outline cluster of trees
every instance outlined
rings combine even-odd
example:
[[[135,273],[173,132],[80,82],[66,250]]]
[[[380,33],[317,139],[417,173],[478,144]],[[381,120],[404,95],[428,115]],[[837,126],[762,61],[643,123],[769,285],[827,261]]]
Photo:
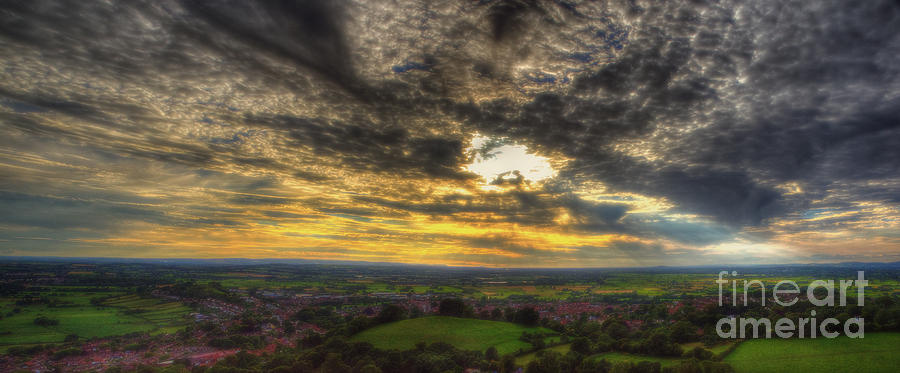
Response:
[[[698,340],[697,327],[687,322],[680,322],[658,326],[641,330],[631,330],[622,318],[610,318],[601,323],[583,321],[585,317],[581,320],[571,323],[561,330],[566,334],[573,338],[572,349],[586,355],[611,351],[618,351],[659,356],[681,356],[683,352],[679,344]]]
[[[387,372],[410,373],[429,373],[460,372],[467,368],[476,368],[485,371],[505,373],[514,372],[518,369],[512,355],[499,356],[494,348],[484,352],[460,350],[446,343],[420,344],[410,351],[386,351],[377,349],[367,343],[350,343],[344,338],[339,336],[330,338],[315,346],[303,346],[293,349],[284,348],[271,355],[258,356],[242,352],[227,358],[209,368],[193,368],[192,373],[240,373],[263,372],[289,373],[294,372],[345,373],[374,373]],[[634,363],[626,362],[613,363],[579,352],[575,341],[571,352],[564,355],[557,352],[545,350],[538,353],[537,358],[524,367],[526,373],[726,373],[732,372],[730,365],[719,362],[694,358],[688,359],[676,366],[663,368],[659,363],[647,362]]]
[[[513,372],[511,363],[506,370],[500,370],[500,361],[488,360],[485,354],[480,352],[459,350],[446,343],[420,344],[415,349],[403,352],[378,350],[368,343],[348,343],[344,337],[333,337],[319,345],[296,349],[284,349],[271,355],[260,357],[245,353],[241,353],[225,359],[209,369],[194,369],[206,373],[229,373],[270,372],[285,373],[298,372],[347,373],[379,373],[383,372],[416,373],[424,373],[459,372],[466,368],[479,368],[490,371]]]
[[[48,317],[42,315],[37,317],[33,320],[34,325],[45,326],[54,326],[59,325],[59,320],[55,319],[52,319]]]
[[[541,320],[538,312],[532,307],[524,307],[517,309],[507,307],[504,311],[497,307],[490,312],[484,311],[478,315],[479,318],[497,320],[503,320],[527,326],[535,326],[539,324]],[[456,298],[447,298],[440,301],[439,306],[439,314],[444,316],[465,317],[473,318],[476,317],[471,306],[467,305],[463,300]]]
[[[262,348],[265,344],[265,339],[261,336],[230,335],[225,337],[215,338],[209,340],[208,345],[212,347],[223,349],[241,348],[244,349],[255,349]]]
[[[322,307],[310,307],[302,309],[293,315],[291,319],[295,321],[314,324],[327,329],[333,329],[338,327],[345,321],[343,317],[335,313],[333,307],[327,306]]]
[[[527,331],[522,333],[519,339],[524,342],[528,343],[532,346],[532,350],[538,350],[542,349],[546,347],[545,339],[547,336],[541,333],[537,332],[532,333]]]
[[[58,350],[52,354],[51,358],[54,360],[59,360],[71,356],[77,356],[83,354],[82,349],[77,347],[71,347]]]
[[[474,313],[471,307],[466,304],[463,300],[456,298],[448,298],[440,300],[438,313],[443,316],[464,317],[473,317]]]

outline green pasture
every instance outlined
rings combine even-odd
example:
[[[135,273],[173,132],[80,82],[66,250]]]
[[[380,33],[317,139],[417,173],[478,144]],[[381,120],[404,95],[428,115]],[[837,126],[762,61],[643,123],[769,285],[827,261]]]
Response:
[[[167,302],[155,299],[144,299],[134,295],[124,295],[120,292],[45,292],[41,294],[59,303],[59,306],[51,307],[44,304],[16,305],[16,299],[3,299],[0,303],[0,311],[3,317],[0,321],[0,351],[6,351],[10,346],[55,343],[63,342],[66,336],[74,334],[81,338],[105,337],[140,332],[172,331],[183,325],[189,308],[179,303]],[[34,320],[40,315],[58,321],[58,325],[43,326],[35,324]],[[90,299],[97,297],[106,297],[115,296],[100,306],[90,305]]]
[[[625,362],[638,363],[644,361],[660,363],[661,367],[671,367],[680,365],[683,358],[679,357],[662,357],[615,352],[608,352],[591,356],[590,358],[599,360],[604,359],[613,364],[620,362]]]
[[[853,339],[843,336],[832,339],[823,338],[807,339],[757,339],[745,341],[723,360],[728,363],[739,373],[770,372],[896,372],[900,366],[900,333],[871,333],[860,339]]]
[[[700,347],[710,351],[715,355],[719,355],[727,351],[731,347],[734,342],[730,342],[720,343],[716,345],[712,346],[706,346],[702,343],[698,342],[693,342],[689,343],[685,343],[680,345],[685,352],[689,352],[696,347]]]
[[[571,349],[571,344],[564,344],[546,348],[542,350],[521,355],[515,358],[515,364],[518,366],[525,367],[529,363],[537,358],[538,352],[547,351],[552,351],[557,352],[563,355],[567,354]]]

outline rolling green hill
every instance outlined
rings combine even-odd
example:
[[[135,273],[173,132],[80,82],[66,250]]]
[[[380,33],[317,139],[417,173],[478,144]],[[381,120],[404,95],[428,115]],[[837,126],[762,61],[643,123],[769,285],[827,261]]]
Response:
[[[483,351],[492,346],[496,348],[500,354],[516,353],[519,349],[526,350],[531,347],[528,343],[518,340],[524,331],[534,332],[555,333],[550,329],[535,327],[530,328],[511,323],[485,320],[437,316],[425,317],[405,320],[378,326],[364,331],[352,337],[350,341],[359,342],[368,342],[381,349],[405,350],[414,348],[417,342],[433,343],[438,342],[444,342],[449,343],[460,349]]]

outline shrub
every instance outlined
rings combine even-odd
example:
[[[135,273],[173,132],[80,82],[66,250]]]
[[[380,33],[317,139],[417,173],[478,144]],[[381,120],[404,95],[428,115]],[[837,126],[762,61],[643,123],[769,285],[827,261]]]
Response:
[[[453,316],[460,317],[464,316],[466,307],[464,302],[462,300],[454,298],[448,298],[440,301],[439,308],[439,314],[446,316]]]
[[[399,306],[391,304],[383,307],[377,317],[377,323],[387,323],[401,320],[405,318],[406,314],[406,310]]]
[[[52,355],[52,359],[57,360],[70,356],[75,356],[80,355],[84,352],[79,348],[65,348],[67,349],[63,349],[56,352]]]
[[[34,324],[41,326],[54,326],[59,325],[59,320],[52,319],[45,316],[38,316],[38,317],[34,319]]]
[[[538,312],[532,307],[526,307],[519,310],[515,313],[514,322],[522,325],[529,326],[533,326],[537,325],[540,320],[540,316]]]

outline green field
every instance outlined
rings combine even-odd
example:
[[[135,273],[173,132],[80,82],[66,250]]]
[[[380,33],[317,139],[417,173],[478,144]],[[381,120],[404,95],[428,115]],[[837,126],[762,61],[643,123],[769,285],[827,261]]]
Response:
[[[135,295],[128,295],[107,300],[103,304],[122,309],[131,314],[148,321],[160,328],[169,328],[183,325],[185,321],[184,317],[191,309],[178,302],[167,302],[153,298],[142,298]]]
[[[112,298],[100,306],[91,305],[89,299],[100,296],[120,295],[115,293],[70,292],[52,296],[54,300],[67,302],[62,305],[53,307],[41,304],[33,305],[15,305],[15,299],[5,299],[0,304],[4,316],[0,321],[0,353],[12,346],[63,342],[66,336],[73,334],[81,338],[103,337],[127,334],[137,332],[171,332],[184,324],[184,317],[190,309],[179,303],[165,302],[155,299],[141,298],[135,295],[129,295]],[[59,321],[59,325],[47,326],[36,325],[34,321],[39,315]]]
[[[653,356],[632,354],[617,352],[608,352],[606,353],[598,354],[591,357],[593,359],[604,359],[610,363],[623,362],[628,362],[637,363],[642,361],[655,362],[660,363],[661,367],[667,367],[680,365],[683,358],[677,357],[659,357]]]
[[[726,352],[730,348],[733,343],[731,342],[720,343],[716,345],[712,346],[706,346],[699,342],[693,342],[691,343],[685,343],[680,345],[685,352],[689,352],[696,347],[700,347],[710,351],[717,356],[722,354]]]
[[[518,339],[524,331],[532,332],[555,333],[550,329],[534,327],[530,328],[511,323],[494,321],[438,316],[431,316],[422,318],[410,319],[378,326],[364,331],[352,337],[351,341],[358,342],[368,342],[381,349],[405,350],[414,348],[418,342],[432,343],[437,342],[444,342],[449,343],[460,349],[483,351],[492,346],[496,348],[501,355],[512,353],[530,348],[529,344]]]
[[[846,337],[806,339],[760,339],[745,341],[723,360],[732,365],[737,373],[802,371],[817,372],[896,372],[900,366],[900,333],[869,333],[862,339],[851,339]]]
[[[637,354],[633,354],[618,352],[607,352],[591,356],[591,359],[604,359],[611,363],[622,362],[627,362],[636,363],[644,361],[660,363],[661,367],[671,367],[678,366],[683,361],[688,359],[683,357],[661,357]],[[723,343],[710,347],[704,346],[702,343],[696,342],[681,344],[682,349],[688,354],[694,347],[701,347],[710,351],[714,354],[718,355],[726,353],[733,343]]]
[[[515,362],[517,366],[525,367],[530,362],[537,358],[538,352],[545,351],[552,351],[557,352],[563,355],[567,354],[571,349],[571,344],[556,345],[558,346],[549,347],[539,351],[529,353],[516,357]]]

